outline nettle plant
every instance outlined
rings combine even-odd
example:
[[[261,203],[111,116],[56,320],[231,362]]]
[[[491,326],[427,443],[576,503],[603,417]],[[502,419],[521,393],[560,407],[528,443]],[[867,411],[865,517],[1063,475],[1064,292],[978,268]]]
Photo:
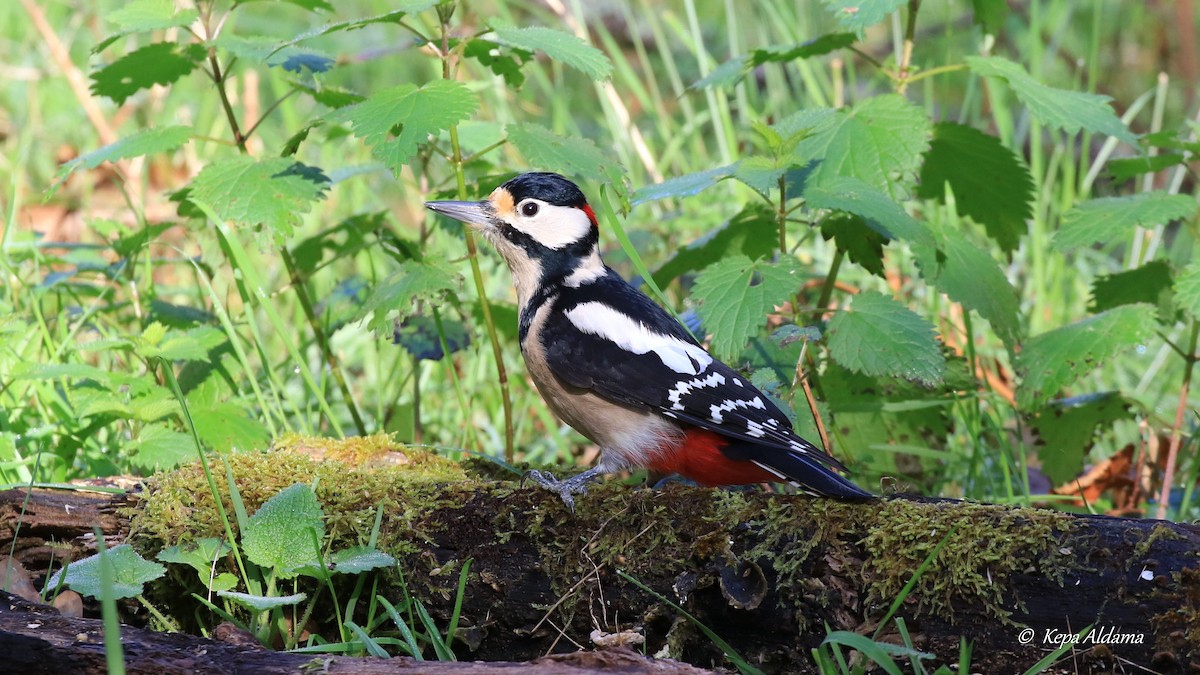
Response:
[[[358,214],[296,242],[296,229],[315,204],[337,194],[361,170],[316,165],[318,142],[357,143],[394,176],[411,176],[433,197],[478,198],[520,169],[554,170],[601,186],[590,192],[609,245],[615,240],[648,289],[677,310],[686,296],[697,316],[683,315],[721,357],[751,371],[755,384],[791,403],[803,432],[869,474],[900,477],[902,485],[991,497],[1027,494],[1025,422],[1037,429],[1042,470],[1057,484],[1074,477],[1100,433],[1120,420],[1155,414],[1093,376],[1079,389],[1094,396],[1058,398],[1121,354],[1160,339],[1181,356],[1184,375],[1166,475],[1181,443],[1200,317],[1200,271],[1186,242],[1160,247],[1165,225],[1195,218],[1195,200],[1176,194],[1182,182],[1128,196],[1089,198],[1098,174],[1106,170],[1116,182],[1186,165],[1198,148],[1182,131],[1138,136],[1118,117],[1105,96],[1046,86],[1015,61],[989,53],[1008,7],[999,0],[975,1],[980,53],[957,62],[928,65],[915,33],[921,3],[898,0],[826,1],[835,30],[810,40],[738,53],[696,81],[684,95],[704,98],[729,161],[631,192],[625,170],[592,140],[555,134],[544,126],[482,108],[483,90],[502,80],[505,100],[519,96],[527,75],[561,67],[601,83],[614,73],[611,58],[571,33],[549,27],[482,21],[461,3],[409,0],[380,15],[333,21],[284,38],[239,33],[239,14],[274,4],[334,14],[324,0],[247,3],[200,0],[192,10],[165,0],[141,0],[105,17],[117,30],[95,48],[105,62],[92,72],[94,93],[120,103],[155,85],[179,87],[186,77],[206,82],[221,104],[221,131],[150,121],[144,129],[63,166],[62,178],[78,169],[215,144],[207,163],[172,198],[197,235],[216,238],[211,260],[193,262],[205,310],[158,303],[162,323],[93,344],[85,355],[16,372],[23,383],[70,381],[98,397],[92,402],[66,397],[71,417],[123,429],[144,465],[169,465],[195,450],[154,370],[183,362],[184,404],[219,408],[239,420],[235,427],[196,431],[209,447],[249,447],[284,429],[366,433],[388,424],[397,407],[364,404],[329,338],[355,320],[398,340],[413,356],[410,373],[369,397],[392,402],[404,381],[419,389],[421,359],[442,359],[479,334],[498,370],[473,382],[501,392],[494,445],[465,422],[462,439],[514,454],[516,417],[507,367],[516,349],[511,305],[493,301],[473,236],[444,222],[410,237],[392,234],[382,213]],[[1014,258],[1034,268],[1131,241],[1128,270],[1096,280],[1087,318],[1031,335],[1030,303]],[[853,103],[822,97],[825,104],[796,109],[793,92],[742,100],[745,127],[723,127],[717,101],[732,102],[734,90],[775,69],[812,71],[808,61],[835,55],[857,60],[873,74]],[[366,29],[390,31],[432,74],[419,81],[378,83],[359,93],[326,83],[351,67],[311,46],[323,39]],[[734,217],[649,267],[620,219],[694,208],[714,194],[735,202]],[[1009,108],[1014,97],[1032,119],[1032,128],[1074,153],[1080,137],[1103,139],[1103,151],[1053,197],[1038,191],[1056,181],[1031,139],[1033,171],[1015,151]],[[992,103],[992,116],[970,109],[973,126],[932,114],[952,103],[915,103],[909,87],[949,77],[968,78]],[[143,253],[171,224],[143,220],[136,230],[101,226],[120,262],[98,272],[116,278],[136,273]],[[341,303],[314,297],[315,278],[369,248],[391,272],[336,287]],[[244,119],[227,90],[231,78],[254,69],[271,82],[276,99],[257,121]],[[890,19],[900,39],[893,58],[881,62],[863,50],[864,31]],[[145,364],[134,376],[85,370],[83,361],[106,349],[128,354]],[[297,327],[276,307],[293,295],[309,338],[282,341],[284,356],[270,354],[264,334],[295,336]],[[249,240],[276,253],[286,269],[285,288],[273,293]],[[230,267],[242,315],[231,314],[209,280]],[[268,125],[286,140],[260,154],[250,141]],[[458,369],[446,370],[466,420],[471,409]],[[80,438],[86,424],[61,420],[62,436]],[[1108,162],[1113,148],[1123,144],[1140,156]],[[462,282],[458,260],[466,247],[469,282]],[[826,266],[814,269],[812,250],[828,252]]]

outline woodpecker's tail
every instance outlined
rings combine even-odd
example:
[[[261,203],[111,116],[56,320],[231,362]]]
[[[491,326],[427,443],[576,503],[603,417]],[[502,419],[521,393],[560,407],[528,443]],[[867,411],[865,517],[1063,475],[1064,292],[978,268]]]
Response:
[[[813,452],[789,452],[769,451],[760,454],[753,462],[776,476],[782,481],[788,482],[810,495],[852,500],[869,500],[875,497],[813,456]]]

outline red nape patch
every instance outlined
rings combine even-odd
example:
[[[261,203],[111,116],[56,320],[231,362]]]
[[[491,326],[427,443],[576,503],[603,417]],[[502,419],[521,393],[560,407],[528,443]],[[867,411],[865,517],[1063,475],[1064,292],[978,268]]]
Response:
[[[598,221],[596,216],[592,208],[587,204],[582,205],[582,209],[589,218],[592,226],[598,229]]]
[[[708,486],[737,485],[777,481],[777,477],[749,461],[728,459],[720,449],[730,443],[727,438],[714,432],[698,428],[692,428],[687,431],[682,441],[673,449],[665,449],[655,462],[646,468],[662,473],[675,473],[690,479],[701,485]]]

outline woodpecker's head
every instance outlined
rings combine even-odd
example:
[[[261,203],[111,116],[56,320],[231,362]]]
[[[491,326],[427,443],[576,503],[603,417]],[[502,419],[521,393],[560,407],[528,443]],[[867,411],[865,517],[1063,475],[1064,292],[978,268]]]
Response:
[[[436,212],[464,222],[479,232],[493,244],[513,272],[515,285],[523,303],[537,287],[561,282],[582,270],[603,269],[597,253],[598,226],[595,216],[578,186],[558,174],[535,172],[520,175],[501,185],[482,201],[433,201],[425,203],[426,207]]]

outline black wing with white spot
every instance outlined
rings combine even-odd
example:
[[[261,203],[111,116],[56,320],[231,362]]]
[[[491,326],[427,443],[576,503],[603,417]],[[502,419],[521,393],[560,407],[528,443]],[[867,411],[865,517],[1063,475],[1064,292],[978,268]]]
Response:
[[[794,453],[827,466],[842,468],[836,460],[795,434],[785,414],[736,371],[710,356],[669,314],[611,272],[603,278],[575,289],[563,289],[541,330],[541,337],[549,367],[562,381],[632,407],[654,410],[680,420],[759,447],[784,453],[765,452],[753,459]]]

